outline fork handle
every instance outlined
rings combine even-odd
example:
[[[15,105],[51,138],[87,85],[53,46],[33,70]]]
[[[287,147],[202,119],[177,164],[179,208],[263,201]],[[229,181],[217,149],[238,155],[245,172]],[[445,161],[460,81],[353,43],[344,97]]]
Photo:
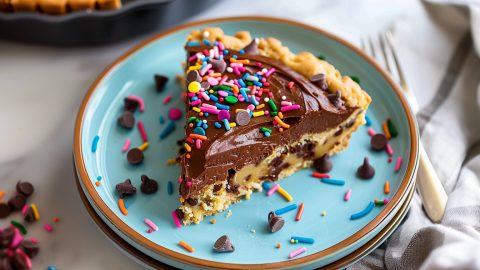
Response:
[[[435,223],[439,223],[442,219],[444,214],[447,201],[448,197],[442,184],[439,179],[425,150],[421,142],[420,143],[420,153],[419,166],[417,174],[417,186],[420,194],[422,198],[422,202],[425,210],[430,219]]]

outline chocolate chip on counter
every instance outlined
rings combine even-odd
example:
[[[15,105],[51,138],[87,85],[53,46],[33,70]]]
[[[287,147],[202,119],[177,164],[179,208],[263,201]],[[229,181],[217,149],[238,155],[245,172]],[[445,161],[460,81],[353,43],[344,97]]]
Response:
[[[39,250],[39,245],[29,240],[23,240],[20,246],[27,255],[31,258],[35,257],[38,254]]]
[[[380,151],[385,149],[388,141],[385,135],[381,133],[377,133],[371,137],[371,146],[373,150]]]
[[[124,109],[125,111],[129,111],[133,112],[139,107],[139,103],[135,100],[127,98],[124,98]]]
[[[194,198],[191,197],[185,200],[192,206],[196,206],[198,204],[198,200]]]
[[[258,54],[258,39],[253,39],[248,45],[243,48],[245,54]]]
[[[224,235],[219,238],[218,238],[214,244],[213,249],[216,252],[222,253],[229,252],[233,252],[235,249],[227,235]]]
[[[0,202],[0,218],[4,218],[10,215],[11,211],[11,210],[10,206],[6,203],[2,202]]]
[[[157,92],[160,93],[164,90],[165,86],[168,81],[168,77],[159,74],[155,74],[154,77],[156,88]]]
[[[19,181],[16,186],[16,191],[20,193],[26,197],[28,197],[34,193],[34,186],[29,182],[23,181]]]
[[[310,81],[320,87],[321,90],[325,91],[328,89],[328,85],[327,83],[325,74],[321,73],[314,75],[310,78]]]
[[[368,157],[365,157],[364,160],[363,164],[357,169],[357,176],[360,178],[365,179],[369,179],[373,177],[375,173],[375,171],[374,169],[369,163]]]
[[[117,119],[117,123],[121,126],[128,129],[132,129],[133,128],[135,123],[135,119],[133,113],[130,111],[124,111],[122,115]]]
[[[326,154],[321,157],[315,160],[314,162],[314,166],[315,170],[321,173],[327,173],[331,171],[333,167],[333,164],[331,160],[330,159],[329,155]]]
[[[143,152],[139,149],[137,148],[133,148],[129,150],[127,154],[127,160],[130,164],[135,165],[142,163],[144,156]]]
[[[35,216],[31,207],[29,207],[24,217],[24,219],[25,221],[30,223],[35,221]]]
[[[236,115],[235,120],[237,124],[241,126],[245,126],[248,125],[251,119],[250,113],[246,110],[241,110],[236,113]]]
[[[268,216],[268,226],[271,232],[273,233],[279,231],[284,226],[285,222],[283,218],[279,216],[275,215],[275,213],[274,212],[270,212]]]
[[[209,62],[212,66],[213,69],[218,72],[223,73],[224,73],[227,65],[225,61],[223,60],[211,59]]]
[[[201,82],[202,82],[202,78],[197,70],[192,70],[188,72],[186,77],[186,81],[187,87],[189,83],[194,81]]]
[[[19,193],[16,193],[8,202],[8,203],[12,210],[20,210],[25,205],[26,201],[26,197],[23,195]]]
[[[134,194],[136,193],[136,189],[132,184],[130,179],[128,179],[123,182],[119,183],[116,185],[116,189],[119,194],[120,198],[124,198],[125,196],[129,196]]]
[[[145,175],[142,175],[141,178],[141,192],[145,194],[150,194],[155,193],[158,189],[158,184],[156,180],[152,179]]]
[[[13,228],[12,227],[8,227],[4,229],[2,233],[0,233],[0,248],[5,248],[9,246],[15,234],[15,232]]]

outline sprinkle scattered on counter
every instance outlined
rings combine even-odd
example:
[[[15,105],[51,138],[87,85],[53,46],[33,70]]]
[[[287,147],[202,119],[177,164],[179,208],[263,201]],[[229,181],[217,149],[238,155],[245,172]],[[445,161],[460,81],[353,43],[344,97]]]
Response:
[[[385,194],[389,194],[390,192],[390,183],[387,179],[384,184],[384,192]]]
[[[321,179],[326,178],[330,178],[330,176],[331,175],[322,173],[314,172],[310,175],[313,177]]]
[[[91,149],[94,154],[97,150],[98,143],[100,138],[98,135],[96,135],[93,140]]]
[[[211,224],[215,224],[216,223],[216,219],[212,219],[210,222]]]
[[[293,258],[305,252],[306,252],[306,248],[305,247],[301,247],[303,248],[300,248],[290,253],[288,256],[289,259]]]
[[[162,140],[169,136],[175,129],[175,123],[172,121],[170,121],[165,127],[160,134],[160,139]]]
[[[281,244],[279,243],[277,243],[276,248],[279,249],[281,248]]]
[[[158,231],[158,226],[151,220],[147,218],[146,219],[145,217],[144,222],[151,230],[155,232]]]
[[[46,223],[43,225],[43,228],[48,232],[52,232],[53,230],[53,228],[50,224]]]
[[[383,206],[387,204],[388,204],[389,200],[385,198],[384,200],[379,200],[375,199],[374,202],[375,206]]]
[[[286,200],[290,202],[293,201],[293,197],[284,189],[280,186],[278,186],[277,191],[279,194],[283,196]]]
[[[178,244],[180,246],[189,252],[192,253],[195,251],[194,248],[185,242],[183,241],[179,241]]]
[[[282,208],[275,211],[274,210],[275,215],[279,215],[295,210],[297,208],[297,204],[292,204]]]
[[[396,162],[395,166],[394,171],[397,172],[401,169],[403,158],[402,160],[402,156],[398,156],[396,160]]]
[[[128,215],[128,211],[125,206],[125,203],[123,199],[119,199],[118,201],[118,205],[120,210],[122,214],[126,216]]]
[[[292,236],[290,240],[291,243],[301,243],[312,244],[314,243],[314,239],[312,238],[296,236]]]
[[[297,214],[295,220],[298,221],[300,220],[304,210],[304,203],[300,203]]]
[[[344,197],[344,201],[349,201],[351,196],[352,190],[353,189],[348,189],[345,193]]]
[[[369,202],[369,203],[366,208],[359,212],[351,215],[350,219],[353,220],[359,219],[365,216],[370,213],[373,209],[375,205],[374,206],[374,202]]]
[[[272,187],[271,186],[268,190],[266,194],[267,196],[271,196],[272,194],[276,192],[279,187],[279,184],[278,183],[274,184]]]
[[[126,138],[126,139],[123,146],[121,150],[123,154],[124,153],[127,152],[129,149],[131,143],[131,139],[130,138]]]
[[[181,228],[182,226],[182,225],[179,218],[177,214],[177,211],[175,210],[173,210],[171,214],[174,221],[174,223],[177,228]]]
[[[334,179],[328,178],[322,178],[321,181],[322,182],[327,184],[341,186],[345,185],[345,180]]]
[[[370,127],[372,123],[371,119],[366,115],[365,114],[365,118],[366,124],[364,124],[368,127]]]
[[[173,185],[172,181],[169,181],[167,185],[167,191],[169,195],[172,195],[173,193]]]

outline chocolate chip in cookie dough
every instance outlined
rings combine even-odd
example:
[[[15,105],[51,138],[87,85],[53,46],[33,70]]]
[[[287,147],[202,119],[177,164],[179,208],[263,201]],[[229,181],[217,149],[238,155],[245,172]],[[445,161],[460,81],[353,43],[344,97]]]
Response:
[[[133,113],[130,111],[124,111],[122,115],[117,119],[117,123],[121,126],[127,129],[131,129],[133,128],[135,123],[135,119]]]
[[[198,204],[198,200],[194,198],[190,198],[192,197],[189,198],[186,200],[188,204],[190,204],[192,206],[196,206]]]
[[[136,193],[136,189],[132,184],[130,179],[127,179],[123,182],[119,183],[116,185],[116,189],[120,197],[120,198],[124,198],[125,196],[129,196],[134,194]]]
[[[282,217],[275,215],[275,213],[274,212],[270,212],[268,216],[268,226],[269,230],[273,233],[278,231],[283,228],[283,227],[285,223],[284,219]]]
[[[129,150],[127,154],[127,160],[130,164],[135,165],[142,163],[144,156],[143,152],[139,149],[137,148],[133,148]]]
[[[366,158],[365,156],[363,164],[357,169],[357,176],[360,178],[365,179],[369,179],[373,177],[375,173],[375,171],[374,169],[370,164],[367,156]]]
[[[342,108],[344,104],[341,98],[341,92],[342,91],[338,90],[334,93],[330,94],[327,95],[327,97],[334,106],[338,109]]]
[[[373,150],[380,151],[385,149],[388,141],[385,135],[381,133],[377,133],[371,137],[371,146]]]
[[[16,193],[8,202],[8,203],[12,210],[20,210],[25,205],[26,201],[26,197],[23,195],[19,193]]]
[[[222,253],[229,252],[233,252],[235,249],[227,235],[224,235],[219,238],[218,238],[214,244],[213,249],[216,252]]]
[[[141,192],[145,194],[150,194],[155,193],[158,189],[158,184],[156,180],[152,179],[145,175],[142,175],[141,178]]]
[[[0,218],[4,218],[10,215],[11,211],[11,210],[10,206],[6,203],[2,202],[0,202]]]
[[[34,186],[29,182],[23,181],[19,181],[16,186],[17,193],[18,192],[22,194],[26,197],[28,197],[33,194],[34,190]]]
[[[124,98],[124,109],[125,111],[129,111],[133,112],[139,107],[139,103],[135,100],[131,99],[127,97],[128,98]]]
[[[159,93],[163,92],[164,89],[166,84],[168,81],[168,77],[159,74],[155,74],[154,77],[156,88],[157,92]]]
[[[326,173],[330,172],[333,167],[333,164],[331,160],[330,159],[329,155],[326,154],[321,157],[315,160],[314,163],[314,167],[316,171],[322,173]]]
[[[310,81],[320,87],[321,90],[326,91],[328,88],[328,83],[327,83],[325,74],[321,73],[314,75],[310,78]]]
[[[246,45],[243,49],[246,55],[247,54],[258,54],[258,44],[259,40],[256,38],[257,39],[253,39],[247,46]]]

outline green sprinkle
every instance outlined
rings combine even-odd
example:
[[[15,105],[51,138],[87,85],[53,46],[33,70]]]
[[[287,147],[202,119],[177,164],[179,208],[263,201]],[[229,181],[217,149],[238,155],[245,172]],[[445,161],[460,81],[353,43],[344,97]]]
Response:
[[[358,84],[360,84],[360,79],[356,76],[350,76],[350,78]]]
[[[226,98],[225,96],[225,101],[230,104],[234,104],[238,102],[238,98],[234,96],[227,96]]]
[[[261,129],[260,127],[260,131],[264,133],[265,132],[269,132],[271,135],[272,131],[272,130],[265,127],[262,127]]]
[[[278,112],[270,112],[270,115],[273,116],[277,116]]]
[[[27,231],[25,227],[20,223],[14,220],[13,221],[12,219],[11,224],[14,226],[19,229],[22,234],[25,235],[27,234]]]
[[[189,119],[188,117],[187,123],[190,123],[198,119],[196,118],[198,117],[190,117]]]
[[[216,85],[218,86],[213,86],[213,89],[216,90],[220,89],[221,90],[231,90],[231,87],[224,85]]]
[[[388,119],[387,120],[387,125],[390,133],[392,137],[396,137],[398,134],[398,132],[395,126],[391,120],[390,118]]]
[[[380,200],[373,203],[377,206],[383,206],[385,204],[384,201]]]
[[[318,55],[317,58],[321,60],[326,60],[326,57],[323,55]]]
[[[249,81],[248,80],[246,84],[249,86],[253,86],[253,82]]]
[[[270,99],[268,102],[269,105],[272,110],[276,112],[277,110],[278,112],[278,109],[276,105],[273,100]]]

